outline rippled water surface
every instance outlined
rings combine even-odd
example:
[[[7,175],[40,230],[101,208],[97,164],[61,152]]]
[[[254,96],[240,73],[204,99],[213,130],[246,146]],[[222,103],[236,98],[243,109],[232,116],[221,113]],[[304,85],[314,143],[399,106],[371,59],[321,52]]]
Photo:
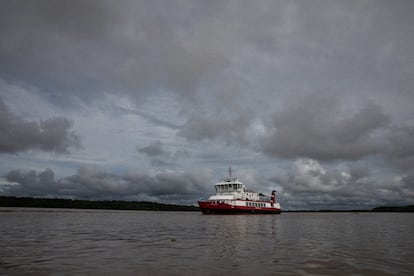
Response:
[[[0,275],[65,275],[84,274],[155,275],[303,275],[414,275],[414,214],[394,213],[286,213],[279,215],[204,215],[194,212],[106,211],[10,208],[0,208]]]

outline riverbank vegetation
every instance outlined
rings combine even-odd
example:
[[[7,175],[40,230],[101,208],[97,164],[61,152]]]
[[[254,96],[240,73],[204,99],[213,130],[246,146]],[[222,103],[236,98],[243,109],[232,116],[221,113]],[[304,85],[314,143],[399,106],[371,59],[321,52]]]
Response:
[[[0,197],[0,207],[25,207],[48,208],[64,208],[87,209],[100,209],[123,210],[142,210],[165,211],[199,211],[199,207],[191,206],[170,204],[166,204],[151,202],[120,201],[116,200],[104,200],[100,201],[84,200],[60,199],[55,198],[51,199],[45,198],[13,197]]]
[[[414,212],[414,205],[411,205],[407,206],[387,206],[377,207],[371,210],[374,212]]]
[[[86,209],[99,209],[122,210],[140,210],[163,211],[200,211],[199,207],[183,205],[167,204],[152,202],[125,201],[115,200],[104,200],[100,201],[86,200],[58,199],[21,197],[4,197],[0,196],[0,207],[24,207],[47,208],[63,208]],[[361,212],[414,212],[414,205],[407,206],[383,206],[374,208],[370,210],[292,210],[282,211],[285,212],[352,212],[356,213]]]

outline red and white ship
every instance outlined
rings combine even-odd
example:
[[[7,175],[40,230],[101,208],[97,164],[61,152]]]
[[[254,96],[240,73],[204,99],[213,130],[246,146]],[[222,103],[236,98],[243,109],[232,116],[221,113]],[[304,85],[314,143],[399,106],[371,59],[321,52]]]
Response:
[[[238,213],[261,214],[281,214],[281,208],[280,204],[276,202],[276,191],[272,191],[271,195],[268,195],[251,191],[249,191],[243,183],[239,181],[237,177],[231,177],[231,166],[229,169],[229,175],[221,181],[216,184],[215,185],[216,194],[209,197],[208,200],[198,201],[201,211],[205,214],[231,214]]]

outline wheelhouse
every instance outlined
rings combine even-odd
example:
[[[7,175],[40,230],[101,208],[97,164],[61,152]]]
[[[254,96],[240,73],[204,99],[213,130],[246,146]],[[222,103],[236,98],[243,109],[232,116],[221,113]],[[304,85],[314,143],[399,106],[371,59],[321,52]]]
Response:
[[[224,181],[220,182],[215,185],[215,189],[216,193],[226,193],[239,192],[243,192],[247,191],[247,190],[244,184],[243,184],[236,179],[235,179],[231,181]]]

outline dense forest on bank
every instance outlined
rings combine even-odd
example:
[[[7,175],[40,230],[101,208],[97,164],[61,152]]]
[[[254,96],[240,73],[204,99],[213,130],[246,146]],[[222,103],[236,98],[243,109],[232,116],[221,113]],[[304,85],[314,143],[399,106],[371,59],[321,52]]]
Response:
[[[26,207],[49,208],[63,208],[86,209],[100,209],[123,210],[142,210],[165,211],[200,211],[199,207],[182,205],[169,204],[165,204],[153,202],[142,202],[130,201],[108,200],[96,201],[88,200],[56,199],[42,198],[16,197],[6,197],[0,196],[0,207]],[[410,205],[408,206],[385,206],[373,208],[372,210],[312,210],[282,211],[285,212],[414,212],[414,205]]]
[[[18,197],[0,197],[0,207],[26,207],[49,208],[65,208],[88,209],[101,209],[124,210],[142,210],[165,211],[199,211],[199,207],[191,206],[158,203],[152,202],[139,202],[129,201],[107,200],[99,201],[83,200],[61,199],[38,198]]]
[[[411,205],[407,206],[387,206],[377,207],[371,210],[374,212],[414,212],[414,205]]]

